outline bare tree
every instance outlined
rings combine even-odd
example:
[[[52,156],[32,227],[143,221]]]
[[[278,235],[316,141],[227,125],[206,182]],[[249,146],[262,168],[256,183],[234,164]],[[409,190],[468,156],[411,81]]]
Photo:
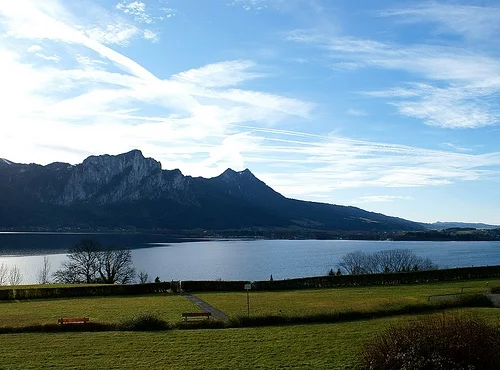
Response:
[[[347,254],[343,256],[340,263],[339,262],[339,267],[347,274],[363,274],[368,273],[368,258],[369,256],[365,253],[361,251],[355,251]]]
[[[69,261],[65,261],[61,264],[62,268],[57,271],[54,275],[54,279],[58,282],[63,283],[92,283],[96,282],[98,265],[98,252],[102,249],[99,242],[89,239],[84,239],[74,247],[68,255]]]
[[[104,250],[98,242],[89,239],[85,239],[78,243],[68,255],[69,260],[62,263],[62,267],[54,274],[54,278],[57,282],[74,284],[77,283],[103,283],[107,284],[120,283],[124,284],[132,282],[135,276],[135,270],[132,264],[132,259],[130,250],[114,250],[112,249]]]
[[[18,267],[16,265],[9,270],[9,285],[20,285],[21,283],[23,278],[21,273]]]
[[[339,264],[344,273],[351,274],[361,274],[384,273],[435,269],[437,268],[430,259],[424,259],[415,255],[411,250],[403,249],[396,249],[392,250],[387,250],[376,252],[372,254],[367,254],[361,251],[351,252],[343,256]]]
[[[3,285],[5,285],[7,283],[7,279],[9,270],[8,266],[3,263],[1,264],[0,265],[0,286]]]
[[[119,283],[124,284],[132,282],[135,276],[135,270],[132,264],[131,250],[109,250],[98,252],[98,270],[100,282],[107,284]]]
[[[405,249],[395,249],[393,250],[386,250],[375,253],[374,256],[377,256],[379,265],[379,272],[395,272],[424,270],[435,269],[436,267],[431,261],[430,259],[424,259],[414,254],[411,250]]]
[[[151,281],[149,278],[149,277],[148,273],[144,271],[140,271],[138,277],[140,285],[141,284],[143,284],[150,283]]]
[[[37,282],[40,284],[48,284],[50,281],[50,276],[51,264],[49,259],[48,256],[44,256],[43,259],[43,264],[41,268],[39,270],[37,274]]]

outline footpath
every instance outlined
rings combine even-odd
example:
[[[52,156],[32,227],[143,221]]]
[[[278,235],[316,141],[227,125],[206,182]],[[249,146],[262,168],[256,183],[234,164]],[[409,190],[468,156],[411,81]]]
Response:
[[[229,317],[223,312],[211,305],[195,296],[193,296],[187,293],[180,293],[180,295],[186,298],[199,307],[200,307],[203,312],[210,312],[212,316],[216,319],[224,321],[227,321]]]

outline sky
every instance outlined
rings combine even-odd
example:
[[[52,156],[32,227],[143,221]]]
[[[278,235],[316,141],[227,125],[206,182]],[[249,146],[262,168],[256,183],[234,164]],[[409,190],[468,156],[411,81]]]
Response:
[[[450,221],[500,223],[500,6],[499,1],[297,0],[0,0],[0,157],[20,163],[82,162],[88,155],[117,154],[137,149],[161,162],[163,170],[179,168],[185,175],[215,177],[228,168],[240,171],[247,168],[267,184],[287,197],[356,207],[421,222]]]

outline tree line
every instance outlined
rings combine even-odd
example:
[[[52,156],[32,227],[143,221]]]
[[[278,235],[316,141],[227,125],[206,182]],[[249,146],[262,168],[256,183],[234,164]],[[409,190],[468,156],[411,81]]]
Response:
[[[406,249],[395,249],[391,250],[385,250],[372,253],[367,253],[360,251],[350,252],[343,256],[339,264],[339,273],[355,275],[360,274],[369,274],[417,271],[437,269],[437,266],[428,258],[423,258],[416,255],[410,250]]]

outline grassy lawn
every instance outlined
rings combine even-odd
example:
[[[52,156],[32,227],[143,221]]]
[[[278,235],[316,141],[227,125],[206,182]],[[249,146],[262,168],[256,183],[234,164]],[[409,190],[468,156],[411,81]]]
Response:
[[[212,330],[182,330],[154,333],[127,332],[34,334],[0,335],[1,354],[0,362],[6,369],[36,369],[53,367],[62,368],[149,368],[194,369],[214,368],[229,369],[288,368],[342,368],[356,361],[356,354],[365,339],[382,329],[395,320],[374,320],[330,325],[306,325],[300,326]]]
[[[171,294],[159,294],[157,295],[110,297],[88,297],[61,299],[6,301],[0,302],[0,327],[11,326],[22,326],[34,324],[56,323],[59,317],[89,317],[91,321],[104,322],[104,323],[115,322],[130,318],[142,312],[149,312],[158,314],[161,318],[172,323],[180,321],[182,312],[198,312],[199,308],[183,297]]]
[[[426,303],[429,295],[435,295],[459,293],[463,286],[466,293],[483,292],[487,289],[486,280],[470,280],[454,282],[443,282],[424,284],[364,287],[355,288],[349,287],[343,288],[266,292],[250,291],[250,315],[274,315],[278,314],[293,315],[300,315],[352,310],[360,311],[365,310],[370,310],[383,307],[388,308],[395,308],[403,304]],[[228,293],[210,292],[194,293],[198,297],[228,314],[234,316],[247,314],[247,300],[245,292],[232,292]],[[500,285],[500,280],[488,280],[488,286],[495,286]]]
[[[342,369],[350,368],[356,363],[359,351],[363,344],[391,325],[417,318],[413,315],[380,319],[333,324],[302,325],[281,327],[249,328],[209,330],[179,330],[163,332],[112,332],[88,333],[19,334],[0,335],[0,361],[2,368],[11,369],[73,368],[138,368],[201,369],[214,368],[227,369],[296,368],[310,369],[317,368]],[[474,314],[485,318],[493,323],[498,322],[498,311],[494,309],[468,309],[459,311]]]

